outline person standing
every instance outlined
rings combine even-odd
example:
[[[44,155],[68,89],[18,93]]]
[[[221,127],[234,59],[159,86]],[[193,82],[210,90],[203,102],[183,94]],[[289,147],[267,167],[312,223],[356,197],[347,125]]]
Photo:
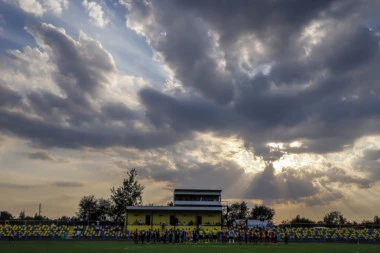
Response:
[[[229,234],[229,244],[234,243],[234,239],[235,233],[233,229],[231,228],[230,227]]]
[[[147,239],[146,237],[147,243],[148,245],[150,242],[151,236],[152,234],[150,228],[147,233]]]
[[[197,233],[196,229],[194,229],[192,234],[193,236],[193,243],[197,243]]]
[[[138,244],[138,231],[137,228],[134,234],[134,240],[135,244]]]
[[[11,230],[8,237],[8,241],[14,241],[14,232],[15,231]]]
[[[273,242],[276,246],[277,245],[278,237],[277,231],[275,229],[273,232],[273,238],[274,236]]]
[[[141,233],[141,241],[143,245],[144,243],[144,242],[146,234],[145,230],[142,230]]]
[[[285,231],[284,239],[285,245],[287,245],[289,241],[289,236],[287,231]]]
[[[186,240],[187,244],[190,244],[192,237],[192,233],[190,229],[189,228],[186,232]]]

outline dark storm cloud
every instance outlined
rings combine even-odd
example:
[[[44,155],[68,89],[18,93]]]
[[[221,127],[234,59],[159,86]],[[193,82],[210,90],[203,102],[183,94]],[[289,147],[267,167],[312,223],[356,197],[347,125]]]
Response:
[[[58,71],[53,73],[55,81],[66,96],[59,96],[46,90],[31,90],[23,96],[12,90],[1,85],[0,105],[16,105],[22,112],[18,111],[0,110],[0,127],[1,131],[15,134],[23,138],[30,139],[35,143],[45,147],[81,148],[86,146],[100,148],[112,146],[120,146],[135,147],[143,149],[169,145],[191,135],[191,133],[174,132],[166,129],[160,129],[149,131],[142,131],[133,125],[133,121],[139,120],[143,123],[143,117],[120,102],[112,101],[103,102],[99,105],[94,103],[107,84],[108,79],[117,73],[111,56],[103,49],[99,43],[82,35],[79,41],[75,41],[59,29],[51,25],[35,23],[27,26],[27,30],[35,37],[39,45],[48,53],[50,61],[57,67]],[[33,118],[32,115],[39,115]]]
[[[39,90],[41,91],[32,91],[27,94],[28,101],[32,106],[30,109],[34,110],[35,112],[44,117],[45,121],[49,122],[60,121],[64,116],[71,125],[75,126],[79,126],[85,124],[92,123],[97,120],[100,115],[97,114],[89,103],[87,102],[85,96],[80,104],[79,104],[74,101],[69,97],[64,98],[47,91]]]
[[[296,170],[289,168],[284,169],[280,172],[276,173],[271,163],[261,172],[256,174],[244,194],[244,198],[261,199],[268,203],[285,203],[290,202],[294,203],[301,202],[311,205],[318,205],[327,204],[342,198],[344,194],[338,190],[350,186],[356,186],[360,188],[370,188],[371,180],[364,178],[359,178],[355,176],[348,175],[346,171],[340,168],[330,168],[323,170]],[[338,189],[330,187],[332,184],[336,184]]]
[[[175,7],[175,3],[168,1],[163,1],[152,9],[151,6],[143,2],[136,1],[131,5],[132,9],[126,18],[138,23],[151,18],[158,19],[155,21],[160,27],[155,27],[146,34],[155,50],[162,54],[166,64],[175,70],[175,77],[181,81],[183,85],[194,88],[205,96],[221,103],[225,103],[231,100],[233,93],[232,82],[229,77],[218,69],[218,63],[211,55],[212,46],[207,29],[201,20],[197,20],[189,13],[185,10],[181,9]]]
[[[375,126],[380,122],[379,112],[380,104],[377,80],[380,75],[375,71],[380,67],[379,46],[379,38],[376,33],[365,27],[368,17],[378,9],[379,4],[357,1],[292,1],[292,3],[275,1],[228,1],[224,2],[204,1],[167,1],[163,4],[154,2],[147,4],[132,1],[127,15],[128,25],[138,24],[144,27],[143,32],[154,50],[164,55],[163,59],[172,69],[185,87],[194,87],[206,97],[211,97],[205,91],[207,86],[212,87],[220,84],[211,70],[215,69],[213,64],[208,64],[204,73],[212,77],[206,81],[191,79],[198,84],[190,83],[188,76],[199,76],[198,67],[204,62],[197,52],[212,54],[212,39],[194,31],[190,33],[192,27],[203,24],[204,29],[211,29],[220,36],[218,49],[224,56],[227,71],[219,73],[220,77],[233,81],[229,86],[233,88],[232,106],[222,106],[218,112],[214,112],[215,117],[198,118],[198,124],[191,124],[165,105],[159,108],[147,99],[141,99],[147,107],[152,122],[175,127],[186,125],[183,131],[206,129],[213,125],[213,131],[219,131],[218,126],[228,135],[237,135],[254,144],[255,149],[263,149],[267,142],[287,142],[304,138],[307,148],[294,149],[288,148],[287,151],[324,153],[340,150],[357,138],[367,134],[375,134],[380,132]],[[246,55],[251,62],[260,57],[260,61],[272,65],[268,74],[257,74],[252,78],[243,73],[239,67],[240,45],[238,41],[252,35],[245,45],[249,48],[250,40],[260,40],[266,49],[264,56],[252,51]],[[302,39],[304,29],[314,22],[320,23],[323,36],[318,43],[311,48],[308,57],[305,56],[305,43]],[[174,105],[184,102],[179,98],[162,97],[159,103]],[[187,44],[171,37],[173,33],[178,39],[190,35],[201,39],[195,41],[191,38]],[[210,103],[201,105],[206,116],[208,109],[211,113],[215,106]],[[197,108],[199,101],[187,104],[188,108]],[[180,14],[185,15],[186,19],[177,19]],[[159,29],[164,36],[156,36]],[[225,121],[221,121],[218,115],[223,115]],[[356,15],[349,15],[355,10]],[[181,56],[177,57],[180,48]],[[186,74],[181,70],[186,68]]]
[[[247,0],[227,1],[185,1],[173,1],[180,7],[185,9],[190,8],[206,20],[221,33],[223,42],[231,42],[243,34],[254,32],[266,37],[271,33],[273,38],[265,38],[269,41],[274,41],[278,36],[285,37],[289,37],[306,23],[320,15],[323,10],[328,15],[328,10],[333,6],[335,1],[326,0],[309,2],[300,0],[295,0],[284,2],[274,0],[264,1],[251,1]],[[276,41],[276,44],[286,43],[288,41]]]
[[[174,133],[171,131],[144,132],[132,131],[128,132],[123,128],[112,128],[104,129],[103,127],[87,129],[76,129],[45,122],[37,119],[29,118],[22,114],[3,111],[0,110],[0,130],[13,133],[23,138],[27,138],[44,147],[54,147],[77,148],[88,147],[102,148],[112,146],[118,146],[135,147],[143,149],[169,145],[176,142],[185,137],[180,134]]]
[[[234,114],[231,110],[225,109],[214,103],[203,99],[194,98],[192,99],[182,99],[178,100],[155,90],[151,89],[145,89],[140,92],[140,97],[147,109],[147,116],[154,125],[160,128],[169,125],[176,131],[182,132],[193,131],[204,131],[216,129],[223,131],[222,129],[234,127],[238,120],[240,123],[242,120],[239,116]]]
[[[136,112],[130,109],[126,106],[120,103],[109,103],[102,107],[102,113],[108,117],[114,120],[117,120],[136,119],[140,117]]]
[[[338,41],[324,43],[322,48],[327,54],[326,65],[330,67],[331,71],[339,73],[351,70],[359,67],[366,64],[371,64],[371,62],[375,57],[375,56],[378,51],[378,40],[373,33],[369,32],[369,29],[365,27],[360,26],[358,27],[351,27],[344,31],[344,35],[340,38],[334,38]],[[341,40],[343,36],[344,40]]]
[[[15,91],[0,84],[0,108],[4,106],[12,106],[16,105],[21,102],[22,96],[20,95]]]
[[[56,77],[57,83],[61,89],[65,91],[69,97],[78,103],[83,99],[83,95],[90,94],[94,94],[97,88],[101,87],[107,84],[109,75],[116,71],[111,55],[103,49],[101,47],[99,42],[88,38],[84,35],[80,34],[80,38],[79,43],[75,41],[54,26],[42,23],[36,23],[28,25],[26,29],[34,36],[39,44],[52,50],[51,59],[57,65],[59,72]]]
[[[273,173],[275,172],[272,164],[269,164],[262,173],[258,173],[254,178],[251,183],[250,188],[246,192],[245,198],[253,198],[266,200],[285,199],[287,200],[292,199],[299,199],[299,198],[312,196],[317,194],[321,189],[317,186],[313,185],[313,178],[306,173],[299,172],[292,170],[287,170],[278,174]]]
[[[291,5],[275,1],[255,2],[244,2],[234,1],[215,4],[209,2],[165,1],[161,3],[146,4],[138,1],[132,4],[127,16],[128,22],[140,24],[152,47],[163,56],[163,61],[170,66],[178,80],[186,87],[194,87],[200,94],[172,97],[147,88],[139,93],[141,100],[146,109],[146,117],[120,103],[108,102],[96,107],[93,101],[117,71],[111,56],[98,42],[81,34],[78,42],[52,25],[35,23],[27,26],[27,30],[34,36],[37,42],[49,55],[50,61],[58,67],[53,79],[67,96],[62,97],[46,91],[31,91],[26,96],[30,111],[44,119],[40,121],[22,118],[23,114],[6,113],[12,114],[9,119],[3,121],[3,128],[49,146],[78,147],[88,146],[101,147],[117,145],[147,148],[172,144],[192,136],[194,131],[212,131],[217,134],[242,137],[246,143],[251,143],[258,155],[265,155],[268,142],[288,142],[300,139],[307,145],[298,149],[288,147],[284,150],[271,151],[271,160],[281,157],[282,152],[313,152],[322,153],[334,151],[352,143],[354,139],[369,133],[378,133],[376,126],[380,104],[375,81],[378,75],[376,70],[379,64],[378,39],[373,32],[363,27],[361,16],[352,18],[344,13],[356,7],[361,15],[366,5],[359,2],[321,1],[310,3],[295,0]],[[257,74],[253,78],[239,71],[237,40],[252,34],[263,42],[267,52],[263,57],[272,66],[268,74]],[[327,19],[338,26],[335,30],[328,25],[324,39],[313,48],[309,56],[303,57],[304,51],[299,41],[303,29],[313,21]],[[141,133],[130,120],[155,126]],[[17,122],[31,122],[28,132],[17,127],[10,129]],[[218,49],[208,33],[210,28],[220,36]],[[226,69],[220,68],[216,51],[220,51],[226,61]],[[304,83],[310,83],[309,87],[300,89]],[[248,60],[256,57],[248,52]],[[39,123],[45,131],[38,131]],[[283,42],[279,51],[278,41]],[[21,98],[13,97],[14,102]]]

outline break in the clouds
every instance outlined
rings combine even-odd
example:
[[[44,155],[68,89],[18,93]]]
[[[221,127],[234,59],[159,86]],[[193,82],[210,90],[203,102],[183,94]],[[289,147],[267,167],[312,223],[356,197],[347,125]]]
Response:
[[[231,200],[245,199],[252,204],[261,202],[276,206],[280,217],[287,216],[280,210],[303,208],[314,215],[332,206],[356,217],[358,211],[347,209],[346,202],[357,203],[355,196],[366,196],[367,203],[372,203],[380,186],[379,162],[380,134],[380,120],[379,49],[380,33],[377,15],[380,5],[374,1],[190,1],[140,1],[124,0],[107,2],[90,0],[76,1],[4,1],[0,4],[18,15],[8,16],[0,11],[0,42],[4,42],[0,54],[0,141],[0,161],[5,174],[3,186],[21,192],[19,177],[27,186],[42,174],[54,183],[40,182],[41,187],[66,187],[73,207],[66,209],[74,213],[79,197],[72,188],[79,188],[86,193],[107,197],[109,188],[117,184],[125,169],[136,167],[142,180],[149,183],[148,193],[164,187],[159,196],[144,196],[150,202],[169,200],[168,187],[222,188],[224,198]],[[145,66],[160,66],[163,72],[159,77],[146,67],[138,69],[142,58]],[[379,206],[369,207],[366,215],[374,215]],[[61,194],[52,190],[51,198]],[[108,29],[124,35],[108,33]],[[111,45],[126,45],[116,49]],[[124,66],[134,66],[126,71]],[[32,174],[29,163],[34,165]]]

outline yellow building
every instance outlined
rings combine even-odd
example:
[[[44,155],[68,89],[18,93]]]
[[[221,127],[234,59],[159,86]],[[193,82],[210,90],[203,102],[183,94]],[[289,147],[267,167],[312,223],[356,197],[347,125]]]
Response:
[[[174,197],[173,206],[126,206],[125,225],[125,229],[130,231],[141,230],[162,230],[160,231],[171,229],[190,229],[192,230],[200,227],[211,230],[215,228],[221,230],[222,218],[221,190],[182,189],[174,189]]]

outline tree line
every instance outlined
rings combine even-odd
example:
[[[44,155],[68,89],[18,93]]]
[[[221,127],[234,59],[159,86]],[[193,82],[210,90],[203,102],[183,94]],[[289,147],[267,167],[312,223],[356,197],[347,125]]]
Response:
[[[233,222],[237,219],[248,219],[263,220],[273,221],[275,213],[274,209],[264,205],[256,205],[250,209],[245,201],[237,202],[227,205],[224,214],[225,224],[231,226]],[[373,220],[363,220],[362,222],[352,221],[348,221],[346,217],[339,211],[332,211],[326,214],[325,214],[322,220],[317,221],[298,215],[294,218],[289,221],[282,221],[281,224],[296,225],[300,225],[304,226],[321,224],[319,225],[329,225],[333,226],[346,225],[380,225],[380,216],[374,216]]]

